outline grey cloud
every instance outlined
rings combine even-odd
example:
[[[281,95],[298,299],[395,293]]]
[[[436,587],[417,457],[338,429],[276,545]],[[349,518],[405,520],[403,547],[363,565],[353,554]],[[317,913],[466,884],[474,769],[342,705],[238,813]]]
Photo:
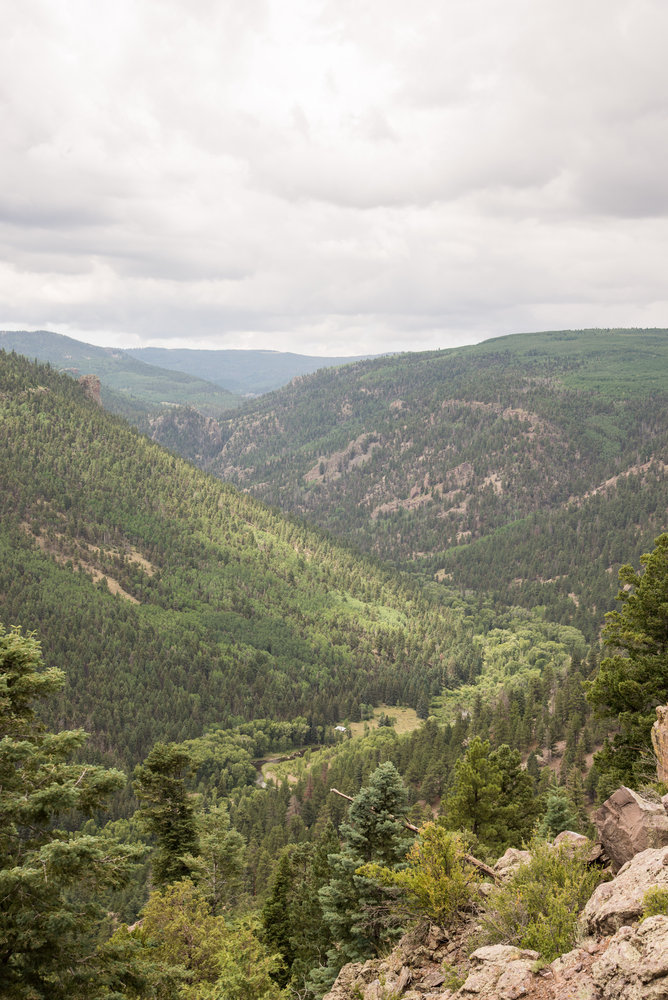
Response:
[[[501,7],[495,0],[382,0],[211,2],[124,0],[93,11],[69,0],[51,6],[28,0],[8,13],[0,49],[0,188],[0,323],[57,327],[101,338],[228,343],[340,354],[443,344],[521,329],[596,323],[666,323],[662,260],[668,235],[668,69],[663,52],[668,25],[668,7],[657,0],[510,0]]]

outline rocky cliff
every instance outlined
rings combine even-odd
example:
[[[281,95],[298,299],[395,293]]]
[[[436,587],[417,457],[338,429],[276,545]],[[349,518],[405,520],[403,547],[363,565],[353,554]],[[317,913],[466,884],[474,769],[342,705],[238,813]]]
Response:
[[[658,1000],[668,998],[668,916],[659,913],[642,919],[648,889],[668,890],[668,818],[660,805],[648,801],[629,789],[619,789],[596,814],[602,841],[591,857],[611,859],[616,875],[596,888],[579,918],[577,947],[546,965],[538,952],[503,944],[472,948],[476,936],[478,915],[474,913],[454,934],[433,926],[405,936],[388,957],[345,966],[325,1000],[527,1000]],[[495,865],[499,880],[530,859],[528,852],[510,850]],[[615,831],[614,818],[620,822]]]

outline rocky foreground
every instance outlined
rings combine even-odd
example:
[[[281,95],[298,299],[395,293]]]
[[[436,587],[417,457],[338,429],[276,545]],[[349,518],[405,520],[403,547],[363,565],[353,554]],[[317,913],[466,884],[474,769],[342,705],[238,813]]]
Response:
[[[642,920],[644,894],[655,886],[668,890],[668,818],[663,807],[647,802],[630,789],[621,789],[600,809],[596,819],[602,842],[600,853],[608,856],[614,878],[597,886],[579,918],[579,946],[546,965],[538,953],[503,944],[481,947],[469,953],[475,930],[475,915],[455,933],[449,935],[433,925],[426,932],[406,935],[388,957],[344,966],[325,1000],[520,1000],[668,1000],[668,915],[654,915]],[[525,860],[526,852],[510,851],[496,864],[500,879]],[[659,846],[647,846],[647,840]]]

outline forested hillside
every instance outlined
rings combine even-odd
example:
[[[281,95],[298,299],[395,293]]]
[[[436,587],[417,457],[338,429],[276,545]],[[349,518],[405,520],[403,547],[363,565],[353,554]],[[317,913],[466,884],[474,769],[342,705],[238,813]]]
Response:
[[[382,358],[306,377],[230,417],[210,440],[208,469],[272,504],[302,516],[366,551],[426,577],[491,595],[499,603],[546,607],[547,618],[575,624],[592,637],[603,613],[613,605],[618,565],[637,556],[665,526],[668,495],[668,331],[597,331],[511,336],[460,349]],[[178,440],[168,416],[153,433],[178,448]]]
[[[112,412],[119,414],[136,423],[143,423],[149,413],[153,414],[171,406],[184,406],[192,408],[206,416],[219,416],[239,404],[241,396],[207,379],[206,375],[199,377],[180,371],[167,370],[134,357],[131,353],[118,349],[96,347],[50,331],[0,331],[0,349],[16,352],[29,358],[45,362],[76,377],[93,373],[100,378],[103,404]]]
[[[158,447],[98,407],[73,380],[14,355],[0,354],[0,621],[38,630],[50,660],[66,669],[67,685],[52,710],[59,725],[81,725],[93,734],[92,746],[126,763],[140,759],[156,739],[178,740],[199,735],[208,724],[230,725],[256,717],[280,719],[307,716],[314,740],[323,724],[358,715],[360,703],[428,703],[443,687],[476,677],[482,660],[464,613],[428,600],[417,590],[302,525],[291,522]]]
[[[289,519],[171,454],[99,407],[71,377],[0,351],[0,732],[2,736],[1,879],[7,902],[0,915],[0,995],[68,1000],[96,995],[113,1000],[321,999],[343,964],[384,953],[404,927],[435,924],[453,933],[465,912],[482,912],[470,859],[483,869],[506,849],[529,842],[540,860],[543,839],[567,828],[588,831],[590,804],[616,777],[611,745],[591,769],[592,755],[615,722],[615,658],[604,660],[595,695],[601,718],[592,717],[584,696],[599,656],[574,626],[549,622],[544,609],[502,608],[464,588],[394,572],[300,521]],[[532,911],[525,913],[512,885],[502,903],[528,936],[543,920],[546,898],[558,916],[559,943],[544,933],[543,956],[572,948],[585,893],[563,895],[563,886],[592,886],[601,875],[561,856],[541,884],[531,874]],[[665,604],[665,539],[646,561],[649,585],[627,568],[632,644],[646,611]],[[402,736],[393,729],[393,704],[411,704],[425,723]],[[368,721],[374,714],[379,728],[358,739],[332,731],[332,722]],[[632,773],[646,781],[646,760],[634,746]],[[608,641],[619,647],[628,615],[622,613]],[[559,554],[546,547],[541,570],[551,573]],[[662,645],[649,670],[661,684]],[[36,641],[11,626],[39,632],[47,669]],[[643,638],[638,677],[646,672],[648,648]],[[503,927],[491,941],[515,941]],[[92,736],[64,731],[63,726],[83,726]],[[119,763],[127,774],[95,765]],[[105,824],[105,799],[115,819]]]

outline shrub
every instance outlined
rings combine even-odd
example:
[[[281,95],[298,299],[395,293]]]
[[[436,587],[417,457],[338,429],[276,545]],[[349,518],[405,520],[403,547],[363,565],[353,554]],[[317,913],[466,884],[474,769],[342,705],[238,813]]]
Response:
[[[401,907],[409,916],[428,919],[443,928],[454,926],[461,918],[461,910],[470,909],[472,900],[477,898],[480,878],[476,871],[467,864],[462,857],[466,848],[461,836],[432,822],[425,825],[406,856],[407,866],[397,871],[377,865],[366,865],[358,872],[377,881],[382,885],[398,887],[402,892]]]
[[[668,915],[668,888],[657,886],[653,886],[644,893],[643,902],[643,906],[642,919],[657,915]]]
[[[579,913],[602,878],[600,870],[587,868],[585,860],[589,847],[575,849],[568,844],[554,849],[544,842],[534,841],[531,846],[532,860],[519,868],[506,884],[495,887],[490,894],[480,922],[482,927],[482,944],[505,943],[538,951],[549,962],[574,946]]]

